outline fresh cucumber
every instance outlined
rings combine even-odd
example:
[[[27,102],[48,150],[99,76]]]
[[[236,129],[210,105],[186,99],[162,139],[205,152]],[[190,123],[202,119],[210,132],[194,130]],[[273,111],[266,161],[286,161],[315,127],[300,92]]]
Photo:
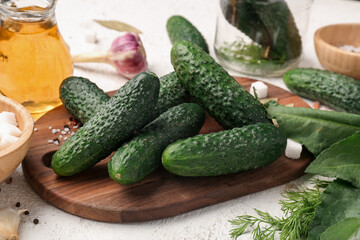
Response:
[[[103,106],[98,113],[94,116],[81,128],[62,145],[53,156],[51,165],[56,174],[63,176],[70,176],[78,173],[94,165],[107,156],[120,145],[133,136],[135,131],[140,130],[148,121],[155,107],[157,101],[159,89],[159,80],[154,73],[144,72],[139,74],[127,83],[107,102]]]
[[[284,151],[286,146],[286,138],[278,128],[271,124],[259,123],[240,128],[236,128],[206,135],[200,135],[175,142],[167,147],[163,153],[162,158],[163,165],[169,172],[183,176],[214,176],[239,172],[254,169],[268,165],[278,159]]]
[[[96,84],[85,78],[73,76],[65,79],[62,83],[60,87],[60,98],[63,103],[65,108],[77,119],[83,124],[87,122],[92,116],[100,110],[103,105],[110,99],[109,95],[105,93],[102,89],[98,88]]]
[[[178,41],[185,40],[192,42],[196,44],[200,47],[206,52],[209,53],[208,45],[207,44],[203,36],[202,35],[193,24],[183,17],[181,16],[173,16],[168,19],[166,26],[169,37],[172,44],[173,44]]]
[[[171,143],[177,140],[182,139],[196,135],[203,125],[205,117],[204,112],[199,105],[192,103],[184,103],[171,108],[162,114],[156,119],[140,131],[137,136],[121,146],[115,153],[109,162],[108,169],[110,177],[117,182],[123,184],[132,184],[139,181],[159,167],[161,164],[161,156],[164,149]]]
[[[266,116],[266,111],[260,102],[249,93],[232,77],[208,54],[195,44],[187,41],[181,41],[174,44],[171,53],[171,60],[175,70],[182,84],[191,96],[222,126],[227,129],[242,126],[259,122],[269,122]]]
[[[65,79],[60,87],[60,97],[66,109],[77,119],[83,124],[88,121],[91,117],[95,115],[110,98],[108,94],[107,94],[88,79],[80,77],[70,77]],[[162,113],[172,107],[188,101],[189,97],[186,91],[182,85],[175,72],[172,72],[159,78],[160,84],[158,102],[150,120],[154,120],[156,118]]]
[[[160,78],[160,85],[158,101],[154,112],[153,119],[157,118],[158,116],[166,111],[172,107],[173,107],[182,103],[189,101],[189,97],[185,89],[178,78],[176,72],[172,72],[168,74],[161,77]]]
[[[299,68],[288,71],[284,76],[283,80],[287,87],[294,93],[302,97],[321,102],[321,103],[339,111],[345,111],[351,113],[360,114],[360,82],[347,76],[323,70],[307,68]]]

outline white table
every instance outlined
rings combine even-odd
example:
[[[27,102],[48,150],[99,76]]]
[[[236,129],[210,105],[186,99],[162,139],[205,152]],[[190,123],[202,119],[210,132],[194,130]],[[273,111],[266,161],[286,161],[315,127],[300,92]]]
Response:
[[[228,233],[232,226],[227,221],[239,215],[254,213],[253,208],[269,211],[270,213],[280,215],[281,211],[278,202],[281,193],[289,184],[253,194],[171,218],[142,223],[124,224],[112,224],[93,221],[74,216],[58,209],[46,203],[36,195],[25,181],[20,166],[12,175],[13,180],[12,184],[0,183],[0,208],[12,206],[19,202],[32,213],[28,216],[23,216],[19,230],[21,240],[46,239],[109,239],[157,239],[230,239]],[[145,0],[60,0],[56,9],[58,23],[61,33],[71,49],[72,54],[101,50],[107,50],[113,39],[120,33],[103,28],[93,22],[93,19],[114,19],[126,22],[140,28],[143,32],[142,39],[146,49],[149,69],[160,76],[172,71],[172,67],[170,63],[170,54],[171,45],[168,39],[165,24],[169,16],[176,14],[183,15],[196,25],[204,35],[211,49],[211,55],[215,56],[212,48],[215,31],[216,9],[217,0]],[[312,38],[315,30],[320,27],[328,24],[344,22],[360,22],[360,2],[340,0],[315,0],[312,9],[307,35],[304,39],[304,58],[300,66],[309,67],[320,67],[315,54]],[[82,64],[74,68],[74,75],[86,77],[93,81],[106,91],[116,90],[127,81],[117,74],[111,66],[99,64]],[[285,88],[280,78],[267,79],[262,77],[263,80]],[[33,218],[38,218],[41,222],[37,225],[32,223]],[[91,43],[94,33],[98,40],[97,44]],[[249,235],[238,239],[251,239]],[[303,176],[299,182],[305,181]]]

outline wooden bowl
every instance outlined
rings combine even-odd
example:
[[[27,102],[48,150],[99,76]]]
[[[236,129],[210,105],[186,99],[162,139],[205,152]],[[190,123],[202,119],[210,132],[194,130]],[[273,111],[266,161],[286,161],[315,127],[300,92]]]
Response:
[[[15,114],[19,127],[22,132],[22,136],[21,134],[20,139],[10,146],[4,149],[0,150],[0,183],[5,179],[17,168],[24,158],[30,146],[34,125],[33,119],[31,115],[27,109],[20,104],[13,100],[4,96],[0,95],[0,112],[5,111],[13,112]]]
[[[321,28],[316,31],[314,37],[314,42],[317,55],[322,67],[330,71],[335,72],[342,74],[347,75],[356,79],[360,79],[360,53],[356,53],[344,50],[339,48],[339,46],[349,45],[353,45],[355,47],[360,47],[360,24],[353,23],[355,24],[341,24],[329,25]]]

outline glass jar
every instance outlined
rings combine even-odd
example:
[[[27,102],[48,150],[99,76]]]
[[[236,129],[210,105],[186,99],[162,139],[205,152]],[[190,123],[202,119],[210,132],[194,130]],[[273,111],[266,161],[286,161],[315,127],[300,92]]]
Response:
[[[298,64],[302,53],[302,43],[301,36],[303,36],[307,28],[310,8],[313,0],[220,0],[217,22],[215,41],[214,46],[216,54],[222,65],[238,72],[250,75],[265,76],[269,77],[281,75]]]
[[[71,76],[73,71],[71,56],[67,47],[58,29],[54,13],[55,11],[56,0],[0,0],[0,90],[2,94],[13,99],[22,104],[33,114],[39,114],[47,111],[61,104],[59,97],[59,87],[62,81],[67,77]]]

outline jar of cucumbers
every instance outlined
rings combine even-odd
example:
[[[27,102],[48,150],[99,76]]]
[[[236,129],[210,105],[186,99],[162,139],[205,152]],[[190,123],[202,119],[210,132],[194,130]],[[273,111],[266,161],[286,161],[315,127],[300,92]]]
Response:
[[[216,54],[222,65],[238,72],[251,75],[266,76],[279,76],[291,68],[295,67],[299,63],[302,52],[302,38],[307,28],[309,12],[313,0],[220,0],[215,41],[214,46]]]

